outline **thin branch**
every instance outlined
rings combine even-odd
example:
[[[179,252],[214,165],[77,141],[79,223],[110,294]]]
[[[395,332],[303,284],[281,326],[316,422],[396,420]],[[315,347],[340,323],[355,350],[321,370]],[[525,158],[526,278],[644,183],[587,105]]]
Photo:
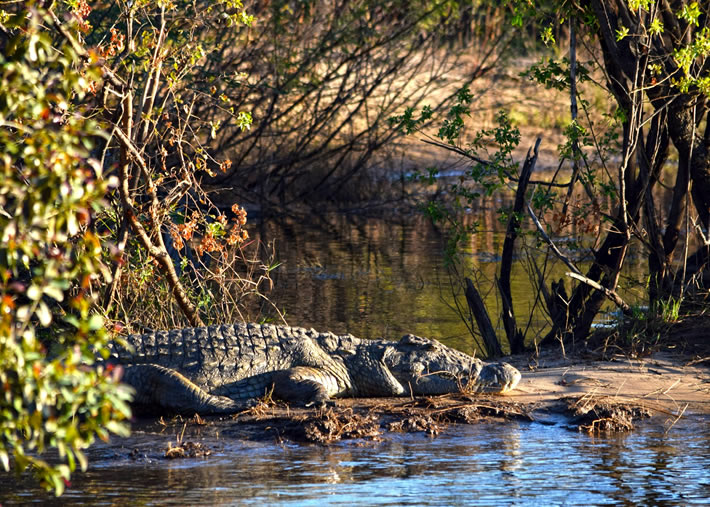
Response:
[[[624,314],[632,314],[631,308],[615,291],[608,289],[591,279],[578,273],[568,272],[565,274],[570,277],[578,280],[586,284],[603,293],[606,297],[620,308]]]
[[[490,161],[480,158],[457,146],[440,142],[435,140],[422,138],[421,141],[428,144],[454,152],[464,157],[486,166],[493,165]],[[565,188],[570,186],[572,182],[564,183],[559,183],[535,180],[529,180],[528,184],[548,186],[549,187]],[[505,170],[504,172],[507,178],[516,183],[520,181],[517,177]]]
[[[582,276],[580,270],[574,265],[572,261],[559,250],[544,230],[529,204],[527,206],[528,212],[541,236],[556,256],[576,274]]]
[[[125,164],[120,165],[120,175],[121,185],[119,186],[122,202],[126,216],[142,244],[161,266],[178,304],[187,318],[193,326],[200,326],[204,325],[195,308],[190,301],[178,277],[173,264],[162,240],[162,235],[157,230],[158,246],[154,244],[145,228],[141,223],[134,208],[128,186],[128,177]],[[136,147],[121,129],[115,129],[115,134],[147,177],[148,173],[147,164]],[[151,207],[151,213],[155,226],[159,227],[155,214],[155,201],[157,197],[155,193],[155,185],[150,179],[146,178],[148,190],[154,201]]]

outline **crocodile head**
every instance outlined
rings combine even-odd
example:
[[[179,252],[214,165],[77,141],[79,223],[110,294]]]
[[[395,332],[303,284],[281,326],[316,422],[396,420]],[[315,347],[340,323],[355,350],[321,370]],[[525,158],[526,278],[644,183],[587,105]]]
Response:
[[[399,341],[388,346],[383,358],[386,365],[407,392],[414,394],[441,394],[464,391],[503,393],[515,388],[521,377],[520,371],[506,363],[495,363],[487,364],[478,359],[444,345],[437,341],[412,335],[405,335]]]

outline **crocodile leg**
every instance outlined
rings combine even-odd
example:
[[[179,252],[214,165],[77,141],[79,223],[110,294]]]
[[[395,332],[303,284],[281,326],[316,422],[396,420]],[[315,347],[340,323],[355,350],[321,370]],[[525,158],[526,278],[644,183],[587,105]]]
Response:
[[[136,392],[135,403],[147,406],[159,406],[180,413],[233,413],[247,408],[247,404],[236,402],[228,397],[211,395],[192,382],[177,371],[154,364],[125,365],[122,381],[134,388]]]
[[[395,377],[385,362],[386,358],[392,354],[393,349],[387,346],[378,357],[362,352],[353,354],[347,361],[348,367],[351,372],[351,378],[356,379],[352,382],[355,386],[355,395],[360,396],[399,396],[405,393],[406,389]]]
[[[298,402],[309,404],[323,404],[331,398],[346,394],[335,375],[323,369],[309,366],[298,366],[276,372],[274,379],[274,396],[282,400]]]
[[[466,387],[476,392],[491,393],[498,393],[502,394],[510,391],[515,388],[520,380],[521,376],[520,372],[512,366],[506,363],[500,363],[496,364],[487,364],[480,370],[477,381]]]

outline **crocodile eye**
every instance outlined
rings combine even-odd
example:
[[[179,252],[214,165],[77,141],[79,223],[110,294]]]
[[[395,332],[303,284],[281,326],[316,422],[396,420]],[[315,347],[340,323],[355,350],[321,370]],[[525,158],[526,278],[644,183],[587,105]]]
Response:
[[[416,363],[411,366],[411,372],[415,375],[420,375],[424,373],[425,371],[425,366],[421,363]]]
[[[438,342],[410,334],[406,334],[400,339],[399,344],[406,345],[411,345],[423,350],[435,350],[438,346]]]

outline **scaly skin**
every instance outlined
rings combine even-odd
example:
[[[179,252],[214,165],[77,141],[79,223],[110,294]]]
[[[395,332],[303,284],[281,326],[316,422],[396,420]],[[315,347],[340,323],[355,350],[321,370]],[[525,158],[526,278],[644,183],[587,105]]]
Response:
[[[350,335],[337,335],[283,326],[248,324],[235,324],[202,328],[188,328],[129,336],[125,340],[127,347],[114,343],[111,362],[122,366],[124,372],[123,381],[136,389],[135,402],[141,405],[181,413],[230,413],[244,409],[254,400],[272,390],[275,397],[289,401],[322,403],[336,397],[421,395],[440,394],[462,391],[504,393],[515,388],[520,379],[519,371],[506,363],[488,364],[433,340],[407,335],[397,342],[382,340],[361,340]]]

